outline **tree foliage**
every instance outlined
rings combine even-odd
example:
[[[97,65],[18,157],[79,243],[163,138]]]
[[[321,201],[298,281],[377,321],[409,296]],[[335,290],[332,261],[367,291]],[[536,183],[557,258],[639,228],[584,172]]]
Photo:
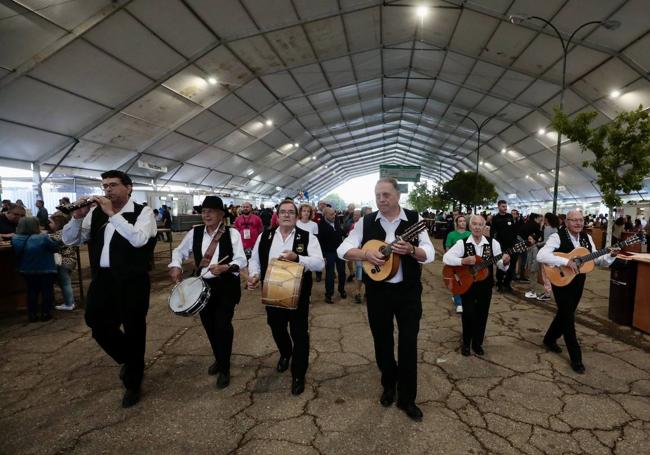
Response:
[[[495,186],[482,175],[478,174],[478,185],[476,180],[477,176],[476,172],[457,172],[454,177],[443,185],[443,191],[449,199],[467,207],[473,207],[485,205],[495,202],[498,196]]]
[[[437,189],[429,189],[427,182],[415,183],[414,188],[409,193],[407,199],[412,208],[418,212],[422,212],[428,209],[445,209],[449,204],[449,199],[443,192]]]
[[[571,119],[557,108],[551,124],[554,129],[579,145],[582,151],[590,150],[595,156],[594,161],[585,161],[581,164],[585,167],[591,166],[597,173],[597,183],[603,195],[603,202],[610,208],[622,205],[622,201],[618,194],[622,192],[628,194],[632,191],[640,191],[643,186],[643,180],[650,172],[650,115],[640,106],[636,110],[619,114],[611,123],[595,128],[590,127],[591,122],[598,116],[596,112],[581,113]]]

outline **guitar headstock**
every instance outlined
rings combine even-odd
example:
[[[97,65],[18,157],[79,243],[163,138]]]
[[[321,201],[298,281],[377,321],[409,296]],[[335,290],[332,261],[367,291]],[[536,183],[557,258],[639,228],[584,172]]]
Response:
[[[408,242],[414,239],[419,233],[428,228],[428,226],[425,220],[422,220],[417,223],[409,227],[400,237],[403,240]]]
[[[619,243],[620,246],[623,247],[634,244],[643,242],[643,235],[641,234],[635,234],[635,235]]]
[[[527,251],[527,246],[526,242],[522,242],[524,241],[520,242],[519,242],[516,244],[511,248],[512,252],[517,253],[523,253]]]

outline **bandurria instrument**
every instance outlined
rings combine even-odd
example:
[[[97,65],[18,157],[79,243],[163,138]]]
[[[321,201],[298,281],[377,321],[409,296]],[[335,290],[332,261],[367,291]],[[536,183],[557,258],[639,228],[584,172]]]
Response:
[[[574,248],[570,253],[553,252],[554,256],[562,257],[568,259],[573,259],[577,266],[579,271],[578,273],[585,274],[590,272],[595,268],[594,259],[609,253],[611,249],[620,248],[637,243],[641,242],[643,238],[641,235],[636,235],[614,245],[590,253],[588,249],[583,247]],[[543,264],[544,270],[547,276],[553,285],[560,287],[568,285],[575,277],[577,273],[567,266],[555,266]]]
[[[391,279],[396,274],[399,269],[400,263],[399,255],[392,253],[392,246],[397,242],[401,240],[409,242],[417,237],[421,231],[427,229],[427,223],[423,220],[411,226],[403,233],[395,238],[391,244],[378,240],[369,240],[361,247],[362,251],[379,251],[384,257],[385,263],[379,267],[368,261],[363,261],[363,268],[365,273],[374,281],[382,281]]]
[[[489,267],[500,260],[504,254],[521,253],[527,251],[526,242],[520,242],[498,255],[493,255],[488,261],[479,256],[475,256],[477,262],[473,265],[469,265],[453,266],[445,265],[442,272],[443,282],[453,295],[463,295],[468,291],[474,282],[479,282],[485,280],[489,274]]]
[[[277,258],[273,258],[269,262],[262,289],[262,303],[268,306],[295,310],[298,306],[304,270],[304,265],[298,263]]]

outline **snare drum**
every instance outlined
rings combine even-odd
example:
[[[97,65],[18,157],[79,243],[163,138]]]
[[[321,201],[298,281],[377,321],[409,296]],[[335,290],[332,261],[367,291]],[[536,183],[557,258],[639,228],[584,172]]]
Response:
[[[190,277],[177,284],[173,289],[169,299],[169,306],[172,312],[181,316],[191,316],[196,314],[202,310],[207,304],[210,297],[210,286],[200,277]]]
[[[289,309],[293,310],[297,309],[300,295],[304,265],[299,263],[275,258],[270,260],[268,268],[266,272],[262,290],[262,303],[268,306]]]

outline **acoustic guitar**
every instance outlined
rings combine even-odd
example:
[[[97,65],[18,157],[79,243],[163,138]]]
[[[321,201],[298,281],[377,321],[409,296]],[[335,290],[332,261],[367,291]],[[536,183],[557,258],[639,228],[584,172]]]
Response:
[[[388,280],[395,276],[400,266],[400,257],[392,252],[392,246],[400,240],[409,242],[417,237],[419,233],[428,227],[426,222],[422,220],[408,228],[405,232],[398,236],[394,241],[389,244],[383,241],[377,240],[369,240],[361,247],[362,251],[378,251],[383,255],[385,262],[382,266],[378,266],[368,261],[363,261],[363,271],[374,281],[381,281]]]
[[[553,285],[560,287],[570,284],[577,274],[585,274],[591,272],[595,266],[594,260],[599,257],[609,253],[611,249],[620,248],[637,243],[641,242],[643,238],[641,235],[636,235],[614,245],[589,253],[588,248],[580,247],[574,249],[569,253],[554,252],[553,254],[556,256],[574,260],[578,268],[579,272],[575,273],[569,266],[561,266],[543,265],[546,274]]]
[[[520,242],[498,255],[494,255],[488,261],[479,256],[475,256],[477,262],[473,265],[467,265],[453,266],[445,265],[442,272],[443,282],[446,287],[451,291],[453,295],[463,295],[468,291],[474,282],[479,282],[485,280],[489,275],[489,267],[499,261],[504,254],[522,253],[528,250],[525,242]]]

